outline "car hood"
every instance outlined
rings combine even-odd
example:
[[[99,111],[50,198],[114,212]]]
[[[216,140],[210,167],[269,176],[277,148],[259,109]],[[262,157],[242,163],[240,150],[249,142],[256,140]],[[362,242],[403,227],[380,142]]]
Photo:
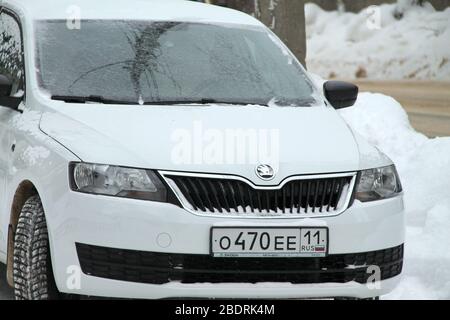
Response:
[[[358,170],[360,158],[357,141],[345,122],[334,109],[326,107],[284,108],[253,106],[126,106],[83,104],[68,104],[56,102],[55,108],[43,113],[40,124],[41,130],[71,151],[85,162],[164,170],[240,175],[260,185],[279,183],[285,178],[292,175],[343,172]],[[276,176],[270,182],[262,180],[256,176],[255,169],[258,164],[268,164],[275,168]]]

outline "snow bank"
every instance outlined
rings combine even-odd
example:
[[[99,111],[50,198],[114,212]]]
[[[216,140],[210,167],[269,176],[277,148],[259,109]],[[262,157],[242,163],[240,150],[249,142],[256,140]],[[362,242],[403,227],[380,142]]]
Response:
[[[393,16],[396,9],[396,4],[386,4],[378,6],[374,11],[363,10],[359,14],[333,11],[329,12],[323,10],[315,4],[309,3],[305,5],[307,41],[307,65],[309,70],[326,78],[337,77],[341,78],[402,79],[433,79],[450,80],[450,8],[439,12],[434,10],[428,2],[424,7],[414,6],[406,6],[402,8],[403,16],[399,21]]]
[[[380,94],[362,93],[355,107],[341,111],[341,114],[352,127],[389,156],[396,163],[405,191],[405,203],[407,214],[407,231],[405,269],[405,276],[401,286],[387,298],[424,299],[450,299],[450,252],[447,248],[450,244],[450,137],[443,138],[429,139],[413,130],[409,123],[406,112],[402,109],[401,105],[391,98]]]
[[[367,93],[361,93],[354,107],[340,111],[341,115],[353,129],[362,135],[391,158],[397,166],[405,192],[405,204],[407,215],[407,230],[405,250],[404,278],[399,287],[392,293],[384,298],[391,299],[450,299],[450,252],[448,248],[450,244],[450,137],[430,139],[415,131],[410,125],[407,114],[399,103],[392,98],[381,94]],[[320,77],[313,75],[313,79],[320,88],[324,82]]]
[[[398,102],[391,98],[380,94],[362,93],[355,107],[340,112],[351,127],[367,138],[366,139],[388,155],[396,163],[405,191],[405,205],[407,213],[407,232],[405,266],[405,277],[400,287],[387,298],[420,299],[450,299],[450,252],[447,248],[450,244],[450,137],[443,138],[429,139],[413,130],[409,123],[407,115]]]

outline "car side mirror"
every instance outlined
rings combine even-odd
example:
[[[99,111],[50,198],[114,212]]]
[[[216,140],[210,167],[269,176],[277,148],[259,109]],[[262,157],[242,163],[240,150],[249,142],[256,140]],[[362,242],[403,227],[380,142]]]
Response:
[[[6,107],[11,109],[18,110],[18,108],[22,100],[23,100],[22,97],[17,97],[11,96],[11,92],[13,87],[13,83],[12,82],[7,76],[3,75],[0,74],[0,107]]]
[[[354,105],[357,99],[359,90],[357,86],[351,83],[340,81],[328,81],[324,83],[323,88],[325,96],[327,99],[335,109],[340,109],[352,106]]]

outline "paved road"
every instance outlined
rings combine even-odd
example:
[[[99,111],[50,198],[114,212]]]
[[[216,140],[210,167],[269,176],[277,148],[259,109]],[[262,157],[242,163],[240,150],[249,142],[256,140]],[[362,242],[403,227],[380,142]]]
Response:
[[[360,91],[380,92],[392,96],[401,103],[408,113],[411,122],[414,128],[430,137],[443,136],[450,136],[450,82],[416,81],[380,81],[358,80],[353,82],[360,86]]]
[[[0,264],[0,300],[11,299],[13,299],[13,290],[7,285],[6,280],[6,271],[5,267],[1,262]]]

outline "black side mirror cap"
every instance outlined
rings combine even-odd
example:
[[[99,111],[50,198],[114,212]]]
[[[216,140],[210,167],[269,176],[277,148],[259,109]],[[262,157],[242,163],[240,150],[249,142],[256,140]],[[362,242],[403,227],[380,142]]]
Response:
[[[340,109],[353,106],[357,100],[359,89],[357,86],[351,83],[340,81],[328,81],[324,83],[323,88],[326,99],[328,100],[335,109]]]
[[[13,85],[12,81],[6,76],[0,74],[0,106],[6,107],[14,110],[18,110],[18,108],[23,99],[22,97],[17,97],[11,96],[11,93]]]

